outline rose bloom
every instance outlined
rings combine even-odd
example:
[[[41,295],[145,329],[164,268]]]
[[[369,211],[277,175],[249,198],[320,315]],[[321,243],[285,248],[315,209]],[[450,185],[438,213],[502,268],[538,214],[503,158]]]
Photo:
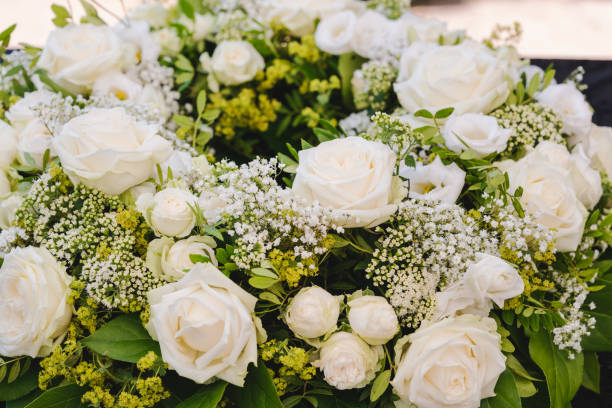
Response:
[[[612,127],[603,127],[592,125],[591,129],[586,142],[588,155],[591,157],[591,163],[595,168],[604,173],[610,178],[612,178]]]
[[[357,16],[353,11],[347,10],[325,17],[319,24],[315,32],[315,43],[320,49],[330,54],[338,55],[352,51],[351,42],[354,36],[357,22]]]
[[[72,314],[72,307],[67,304],[67,297],[70,292],[69,286],[73,278],[67,275],[65,267],[61,264],[44,248],[27,247],[13,249],[5,258],[0,270],[0,336],[0,355],[7,357],[15,357],[25,355],[33,357],[43,357],[50,354],[54,346],[61,341],[67,330]]]
[[[311,364],[319,368],[323,372],[325,380],[329,385],[341,390],[359,388],[363,388],[373,380],[379,368],[379,361],[383,355],[383,351],[382,346],[371,347],[359,337],[354,334],[346,332],[337,332],[324,342],[319,349],[319,358]]]
[[[167,188],[154,194],[142,194],[137,200],[136,205],[156,234],[182,238],[190,234],[195,225],[196,217],[191,207],[197,202],[197,198],[188,191],[177,188]]]
[[[74,93],[81,93],[90,89],[98,77],[109,71],[122,69],[123,50],[120,38],[109,26],[88,24],[70,24],[61,28],[57,28],[50,33],[38,63],[38,67],[45,69],[54,80]]]
[[[287,324],[294,334],[298,337],[309,340],[317,338],[336,329],[340,311],[340,302],[339,298],[332,295],[320,287],[313,286],[313,287],[302,288],[291,301],[285,313],[284,317]]]
[[[13,162],[17,156],[17,137],[16,130],[12,126],[5,122],[0,120],[0,169],[7,169]]]
[[[399,325],[397,317],[393,308],[389,303],[386,298],[379,296],[371,296],[367,295],[356,297],[350,300],[347,305],[349,309],[348,316],[349,323],[354,332],[358,335],[370,345],[383,345],[393,338],[399,330]]]
[[[467,113],[462,115],[451,116],[443,128],[442,134],[449,149],[458,153],[467,149],[463,143],[467,144],[471,150],[475,152],[479,159],[492,153],[501,153],[506,149],[508,140],[512,134],[511,130],[501,128],[494,117],[476,113]]]
[[[136,121],[122,108],[103,109],[95,108],[88,112],[71,120],[64,125],[59,135],[53,140],[53,145],[67,174],[74,180],[112,195],[117,195],[153,176],[154,164],[162,162],[171,155],[171,143],[158,135],[158,126]]]
[[[148,294],[151,316],[146,328],[153,338],[160,343],[163,361],[181,376],[199,383],[207,383],[217,378],[238,386],[243,386],[248,364],[257,362],[257,332],[254,314],[254,310],[257,299],[242,289],[210,263],[200,263],[195,265],[187,275],[179,281],[153,290]]]
[[[325,142],[316,147],[300,151],[297,172],[292,188],[295,194],[310,201],[318,201],[321,205],[335,210],[334,221],[338,224],[349,228],[368,226],[375,226],[387,220],[397,209],[397,202],[404,198],[400,183],[393,177],[396,155],[387,145],[352,136]]]
[[[180,240],[176,242],[172,238],[164,237],[151,241],[148,247],[146,258],[146,265],[153,274],[161,279],[170,282],[180,280],[194,265],[191,259],[191,255],[197,255],[209,258],[214,267],[218,265],[214,250],[216,246],[214,239],[208,236],[192,236],[184,240]]]
[[[216,79],[221,83],[227,85],[237,85],[252,80],[257,72],[265,68],[265,63],[263,58],[249,42],[243,41],[222,41],[215,49],[210,61],[210,67]]]
[[[489,318],[482,318],[472,315],[463,315],[455,318],[448,318],[432,324],[424,325],[412,334],[399,341],[396,346],[396,355],[397,372],[391,383],[396,394],[400,397],[397,406],[401,408],[408,407],[413,404],[421,408],[478,408],[481,400],[495,395],[494,390],[498,377],[505,369],[505,358],[500,349],[500,336],[496,331],[496,322]]]
[[[14,192],[9,195],[4,197],[0,197],[0,229],[8,229],[13,223],[17,211],[23,202],[24,198],[20,193]],[[2,177],[0,174],[0,178]]]
[[[394,88],[401,105],[411,113],[423,108],[433,111],[454,106],[456,115],[471,112],[488,113],[503,103],[510,93],[510,71],[508,62],[494,55],[484,46],[476,46],[462,42],[460,45],[427,47],[417,59],[412,46],[407,48],[401,58],[399,73]]]

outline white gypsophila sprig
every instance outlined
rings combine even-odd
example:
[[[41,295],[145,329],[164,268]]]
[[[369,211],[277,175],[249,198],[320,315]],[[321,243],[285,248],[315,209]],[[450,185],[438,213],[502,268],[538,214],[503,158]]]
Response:
[[[353,73],[352,85],[353,83],[354,99],[355,105],[357,109],[371,109],[375,111],[385,110],[393,84],[397,76],[397,69],[388,63],[380,61],[368,61]]]
[[[20,240],[26,241],[28,238],[26,231],[21,228],[12,226],[4,230],[0,231],[0,258],[3,258],[11,252],[15,248],[15,244]]]
[[[477,252],[497,254],[497,240],[489,235],[487,231],[479,228],[477,222],[460,207],[454,204],[441,203],[426,201],[408,200],[400,205],[399,211],[390,221],[387,227],[378,227],[376,232],[383,233],[378,242],[381,249],[375,249],[371,261],[366,270],[367,277],[372,280],[374,285],[385,288],[385,294],[394,308],[405,327],[418,327],[422,321],[432,316],[435,305],[435,292],[440,288],[459,280],[476,257]]]
[[[180,93],[174,90],[174,71],[172,68],[160,65],[157,61],[144,61],[128,68],[127,75],[135,78],[144,85],[151,86],[163,95],[164,107],[169,111],[168,118],[179,112],[179,106],[178,101],[180,97]]]
[[[2,65],[0,65],[0,91],[9,93],[14,85],[14,81],[23,87],[27,86],[24,76],[20,70],[24,70],[30,79],[34,79],[34,72],[37,68],[33,60],[37,57],[37,54],[31,54],[23,50],[15,50],[9,53],[5,53],[2,57]]]
[[[368,131],[373,124],[370,119],[370,115],[367,110],[363,110],[352,114],[339,121],[339,126],[343,129],[347,136],[357,136]]]

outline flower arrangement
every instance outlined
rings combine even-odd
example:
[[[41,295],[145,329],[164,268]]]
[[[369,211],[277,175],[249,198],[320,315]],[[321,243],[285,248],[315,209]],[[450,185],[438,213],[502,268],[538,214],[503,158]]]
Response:
[[[42,49],[29,46],[3,54],[0,74],[0,399],[9,407],[236,407],[330,407],[393,408],[567,406],[581,386],[599,392],[598,352],[611,350],[610,282],[612,129],[591,124],[592,112],[582,93],[581,71],[559,84],[552,68],[542,70],[521,59],[505,40],[514,40],[519,30],[505,27],[482,43],[410,13],[408,1],[181,0],[172,8],[149,2],[110,25],[101,19],[94,5],[82,0],[86,15],[79,23],[65,7],[53,5],[55,28]],[[14,25],[0,34],[2,52],[7,50]]]

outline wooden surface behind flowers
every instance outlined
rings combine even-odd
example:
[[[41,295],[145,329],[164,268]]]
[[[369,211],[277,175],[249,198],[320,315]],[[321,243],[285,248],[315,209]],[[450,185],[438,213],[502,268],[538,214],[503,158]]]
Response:
[[[154,3],[137,8],[115,25],[106,25],[94,6],[82,0],[85,18],[78,24],[68,9],[53,5],[56,26],[43,49],[30,47],[4,55],[0,71],[0,258],[0,400],[8,406],[43,407],[263,407],[452,408],[543,406],[566,408],[580,388],[597,392],[603,387],[597,352],[611,350],[610,289],[612,129],[592,124],[593,113],[584,95],[583,71],[555,80],[555,71],[528,64],[503,39],[516,39],[516,27],[503,28],[483,44],[412,13],[404,0],[203,1],[182,0],[171,10]],[[0,34],[1,48],[9,46],[11,27]],[[239,160],[239,164],[222,158],[226,153]]]

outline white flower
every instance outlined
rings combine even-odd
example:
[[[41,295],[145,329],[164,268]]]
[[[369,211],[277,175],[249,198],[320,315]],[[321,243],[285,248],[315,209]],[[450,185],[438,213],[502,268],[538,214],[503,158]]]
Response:
[[[112,70],[122,70],[123,48],[119,37],[109,26],[103,25],[83,24],[75,25],[71,24],[61,28],[57,28],[50,33],[38,63],[39,67],[45,69],[53,79],[63,86],[75,93],[79,93],[89,90],[93,85],[96,79],[105,73]]]
[[[15,192],[0,200],[0,229],[7,229],[12,226],[13,220],[14,222],[16,212],[19,208],[24,200],[23,196],[19,193]],[[0,178],[2,177],[0,174]]]
[[[563,121],[564,126],[563,131],[574,137],[570,138],[570,144],[572,145],[581,141],[588,135],[591,127],[592,112],[583,94],[577,89],[573,83],[564,83],[562,84],[552,84],[535,96],[536,100],[541,104],[551,109],[560,116]]]
[[[257,364],[257,340],[254,310],[257,299],[238,286],[210,263],[200,263],[195,265],[187,275],[179,281],[153,290],[148,294],[151,316],[146,328],[154,339],[159,341],[163,360],[181,376],[199,383],[209,382],[217,378],[238,386],[243,385],[249,363]]]
[[[97,96],[104,96],[113,95],[120,100],[125,100],[134,101],[138,98],[142,91],[142,86],[126,75],[118,71],[109,71],[97,79],[93,84],[92,95]]]
[[[578,144],[574,148],[570,157],[570,161],[569,168],[573,186],[578,199],[584,204],[587,209],[591,210],[599,201],[603,193],[602,181],[599,171],[590,167],[590,161],[585,152],[582,144]]]
[[[449,149],[455,152],[460,152],[466,150],[466,146],[463,143],[467,144],[477,155],[480,158],[495,152],[501,153],[506,149],[508,140],[512,133],[510,129],[504,129],[499,126],[496,119],[493,117],[477,113],[468,113],[461,115],[451,116],[445,125],[442,134]]]
[[[41,104],[49,104],[54,95],[51,91],[44,90],[37,91],[26,93],[22,99],[18,100],[15,104],[11,106],[6,115],[9,120],[18,133],[33,121],[40,121],[38,116],[33,108],[34,108]]]
[[[196,217],[191,207],[196,203],[196,197],[188,191],[177,188],[167,188],[153,195],[149,194],[142,194],[137,200],[136,205],[156,234],[177,237],[184,237],[189,235],[195,225]]]
[[[164,178],[168,178],[168,169],[170,168],[175,179],[182,174],[190,172],[193,168],[193,159],[191,154],[187,152],[178,150],[174,150],[169,158],[162,163],[159,164]],[[155,177],[158,182],[160,182],[159,177],[157,170],[157,166],[155,166]]]
[[[171,108],[166,101],[165,97],[163,93],[159,88],[154,86],[150,84],[146,84],[136,100],[137,103],[141,104],[146,105],[150,108],[156,110],[162,118],[167,119],[170,115],[172,113]]]
[[[336,329],[338,319],[340,311],[340,299],[321,288],[313,285],[312,287],[302,288],[291,301],[287,309],[284,317],[287,324],[294,334],[303,339],[315,339]]]
[[[53,136],[47,127],[39,120],[32,120],[25,128],[19,132],[18,137],[17,149],[19,153],[19,161],[23,164],[29,164],[25,157],[26,153],[30,155],[34,161],[37,167],[42,167],[44,155],[45,151],[49,149],[52,157],[55,155],[52,143],[53,141]]]
[[[418,58],[414,58],[414,51],[409,46],[404,52],[407,56],[402,55],[398,77],[394,89],[402,106],[411,112],[424,108],[433,111],[448,107],[454,107],[457,115],[470,112],[488,113],[504,102],[510,91],[509,64],[491,53],[485,46],[478,47],[462,44],[451,46],[430,47]]]
[[[157,134],[157,126],[138,122],[122,108],[103,109],[95,108],[88,112],[71,120],[64,125],[59,136],[54,139],[53,145],[65,171],[73,180],[77,180],[90,187],[98,189],[108,194],[117,195],[153,176],[154,163],[163,162],[171,153],[171,144]]]
[[[0,199],[1,199],[7,196],[11,193],[11,187],[10,182],[6,174],[3,170],[0,170]],[[5,228],[7,227],[2,227]]]
[[[189,238],[175,242],[172,238],[164,237],[151,241],[147,250],[146,261],[146,265],[155,276],[166,281],[171,282],[182,279],[189,270],[195,265],[191,259],[190,255],[197,255],[208,258],[214,266],[218,265],[214,250],[216,246],[214,239],[208,236],[191,236]]]
[[[379,360],[383,353],[382,346],[371,347],[356,335],[348,332],[339,332],[334,334],[327,340],[322,345],[319,351],[319,358],[311,364],[322,370],[326,382],[330,385],[341,390],[357,388],[363,388],[373,380],[379,367]]]
[[[152,33],[152,37],[161,49],[161,54],[167,56],[173,57],[178,55],[183,47],[183,43],[181,39],[178,35],[175,29],[171,27],[165,27]]]
[[[463,315],[455,318],[448,318],[428,326],[424,325],[415,332],[396,345],[396,356],[397,372],[391,383],[405,407],[412,403],[420,408],[478,408],[481,400],[495,395],[494,390],[498,377],[505,369],[505,358],[500,349],[500,336],[496,331],[496,322],[489,318],[481,318],[471,315]],[[410,342],[408,347],[406,341]]]
[[[380,296],[366,296],[357,297],[350,300],[347,304],[349,308],[348,319],[352,330],[370,345],[383,345],[393,338],[399,330],[399,325],[397,317],[393,308],[385,298]]]
[[[154,61],[156,62],[161,52],[161,48],[154,39],[150,31],[150,24],[144,21],[129,21],[128,25],[120,23],[115,26],[114,29],[118,36],[123,40],[126,47],[132,49],[124,51],[124,58],[128,61],[127,65],[136,64],[139,60],[144,61]]]
[[[584,206],[578,199],[572,184],[569,171],[562,167],[544,159],[542,154],[534,152],[514,164],[509,163],[507,172],[509,176],[510,186],[510,191],[514,192],[518,187],[523,187],[523,192],[520,201],[525,211],[533,216],[536,222],[551,229],[556,240],[556,248],[561,251],[574,251],[580,242],[587,216],[587,212]]]
[[[208,225],[213,225],[217,223],[221,218],[225,209],[229,204],[229,203],[219,196],[218,192],[214,190],[209,190],[202,192],[198,200],[198,204]]]
[[[525,65],[519,69],[516,81],[520,80],[522,74],[524,73],[526,77],[527,84],[529,84],[531,80],[536,74],[539,75],[540,81],[543,81],[545,75],[545,71],[538,66],[532,65]],[[554,77],[551,81],[551,84],[556,84]]]
[[[160,27],[166,25],[168,18],[168,12],[159,1],[145,3],[131,9],[128,15],[129,20],[144,21],[154,27]]]
[[[357,18],[352,36],[350,40],[350,45],[353,51],[364,58],[372,59],[381,55],[388,40],[387,38],[390,32],[393,22],[380,13],[371,10],[370,9]]]
[[[393,175],[396,154],[386,145],[378,142],[369,141],[359,137],[347,137],[321,143],[316,147],[300,151],[297,172],[292,188],[297,195],[312,201],[317,201],[323,206],[336,210],[335,222],[339,225],[350,227],[375,226],[387,220],[397,207],[394,201],[396,186]]]
[[[7,169],[12,164],[15,159],[17,155],[17,135],[16,131],[12,126],[5,122],[0,120],[0,169]]]
[[[604,127],[593,125],[586,141],[587,143],[587,152],[591,158],[591,164],[597,169],[603,172],[612,180],[612,127]]]
[[[183,25],[192,33],[192,37],[194,41],[200,41],[208,37],[213,33],[216,28],[216,19],[214,15],[209,13],[204,14],[195,13],[195,20],[192,20],[186,16],[182,15],[179,19],[179,22]]]
[[[482,316],[488,316],[494,302],[498,307],[503,308],[505,300],[513,298],[523,293],[524,283],[520,275],[514,267],[498,257],[482,253],[478,253],[476,262],[470,265],[461,280],[437,293],[436,320],[443,317],[452,316],[458,313],[463,314],[472,314]]]
[[[210,62],[210,67],[217,80],[221,83],[227,85],[237,85],[252,80],[258,71],[264,69],[265,65],[263,58],[251,44],[245,41],[222,41],[215,49]]]
[[[406,166],[402,162],[399,175],[409,180],[409,196],[416,199],[440,201],[450,203],[455,203],[461,192],[465,181],[465,172],[458,167],[456,163],[452,163],[449,165],[444,165],[438,155],[435,160],[426,166],[418,162],[414,168]]]
[[[398,26],[397,30],[403,34],[408,39],[412,42],[419,41],[437,43],[441,37],[447,32],[446,23],[435,19],[425,19],[414,14],[406,10],[398,20],[397,19]]]
[[[356,27],[357,21],[357,17],[354,12],[347,10],[329,16],[322,19],[317,28],[314,36],[316,45],[322,50],[333,55],[338,55],[352,51],[351,43]]]
[[[13,249],[5,258],[0,270],[0,336],[0,355],[11,357],[26,355],[33,357],[44,357],[51,353],[53,347],[61,341],[67,329],[72,313],[72,308],[67,302],[67,297],[70,292],[71,277],[67,275],[65,267],[61,264],[44,248],[27,247]]]

